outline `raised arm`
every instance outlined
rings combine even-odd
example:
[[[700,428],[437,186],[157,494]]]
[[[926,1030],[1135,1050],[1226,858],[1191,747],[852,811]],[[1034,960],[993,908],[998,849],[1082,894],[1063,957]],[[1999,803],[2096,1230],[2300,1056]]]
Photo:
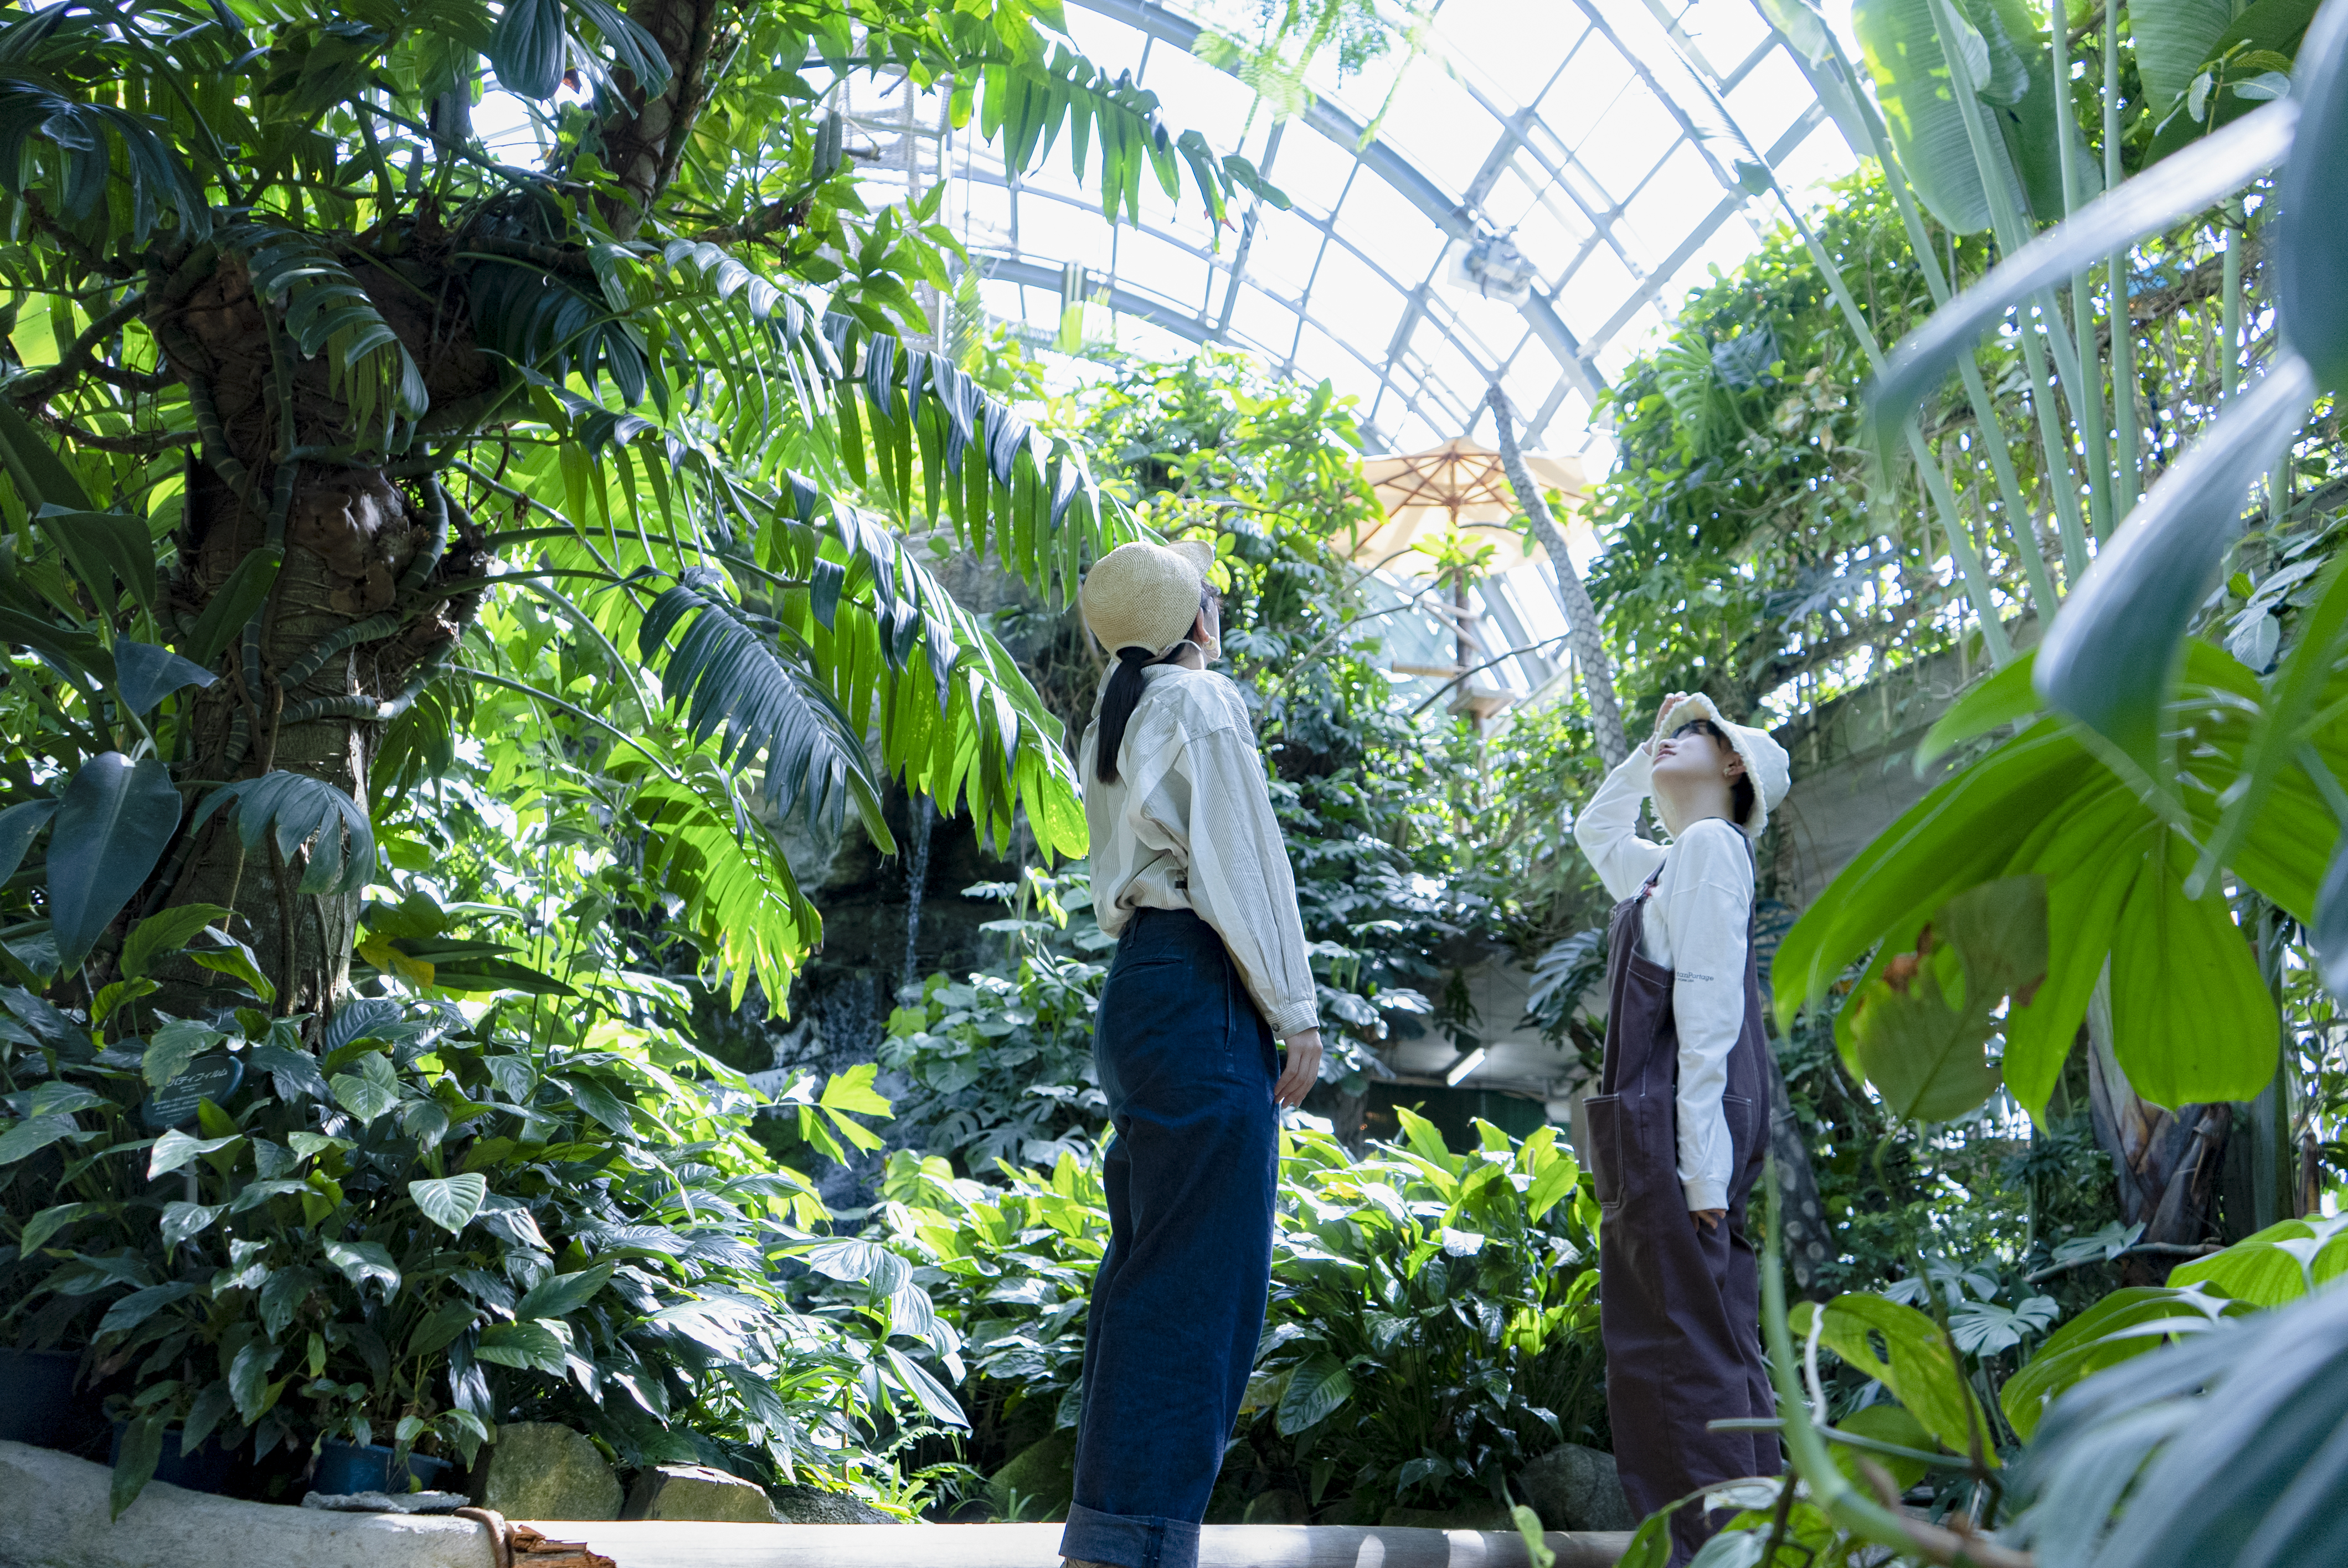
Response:
[[[1628,898],[1663,863],[1664,848],[1637,835],[1639,807],[1649,793],[1652,759],[1647,745],[1634,746],[1623,762],[1616,766],[1575,817],[1575,838],[1612,898]]]

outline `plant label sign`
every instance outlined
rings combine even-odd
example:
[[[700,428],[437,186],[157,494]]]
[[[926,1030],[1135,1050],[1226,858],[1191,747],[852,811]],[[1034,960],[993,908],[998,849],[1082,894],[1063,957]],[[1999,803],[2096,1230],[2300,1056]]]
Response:
[[[159,1132],[172,1126],[185,1126],[196,1121],[201,1102],[209,1099],[218,1105],[224,1102],[241,1082],[244,1069],[240,1059],[223,1054],[201,1059],[150,1095],[142,1115],[148,1128]]]

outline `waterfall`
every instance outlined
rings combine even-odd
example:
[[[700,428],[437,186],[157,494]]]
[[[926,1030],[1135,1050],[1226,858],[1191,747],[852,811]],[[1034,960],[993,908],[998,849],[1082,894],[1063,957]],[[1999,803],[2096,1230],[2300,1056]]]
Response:
[[[923,895],[927,878],[933,807],[927,795],[914,796],[909,811],[911,845],[907,874],[908,897],[905,946],[900,989],[901,996],[909,988],[918,989],[922,978],[918,969],[917,946]]]

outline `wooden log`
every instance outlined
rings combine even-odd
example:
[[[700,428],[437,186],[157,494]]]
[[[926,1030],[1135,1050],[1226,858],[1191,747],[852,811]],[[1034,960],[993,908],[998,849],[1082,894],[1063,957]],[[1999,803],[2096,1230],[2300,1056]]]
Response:
[[[971,1525],[772,1525],[662,1521],[633,1522],[546,1521],[531,1526],[549,1535],[582,1542],[622,1568],[1057,1568],[1061,1524]],[[1210,1525],[1201,1532],[1200,1568],[1529,1568],[1522,1538],[1508,1532],[1377,1527]],[[1613,1568],[1632,1539],[1629,1532],[1550,1532],[1544,1539],[1560,1568]]]

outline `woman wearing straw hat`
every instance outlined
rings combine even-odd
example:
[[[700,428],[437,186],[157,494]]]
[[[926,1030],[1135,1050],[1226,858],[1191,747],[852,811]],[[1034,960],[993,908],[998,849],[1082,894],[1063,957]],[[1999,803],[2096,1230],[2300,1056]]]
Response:
[[[1609,931],[1607,1035],[1601,1091],[1587,1098],[1590,1162],[1601,1207],[1601,1300],[1610,1411],[1619,1472],[1628,1501],[1643,1516],[1720,1481],[1780,1471],[1777,1440],[1767,1433],[1709,1431],[1712,1419],[1773,1416],[1775,1407],[1758,1342],[1758,1264],[1746,1232],[1746,1204],[1767,1147],[1768,1077],[1754,942],[1755,872],[1752,845],[1789,784],[1787,753],[1766,732],[1726,722],[1708,697],[1673,693],[1660,710],[1654,737],[1616,767],[1575,822],[1576,838],[1618,905]],[[1700,1504],[1673,1515],[1672,1564],[1684,1563],[1714,1529]],[[1639,804],[1649,794],[1673,843],[1666,848],[1637,836]]]
[[[1102,929],[1119,938],[1095,1022],[1095,1057],[1116,1134],[1105,1156],[1105,1183],[1113,1232],[1091,1295],[1073,1503],[1059,1550],[1076,1567],[1194,1568],[1202,1521],[1251,1371],[1268,1299],[1279,1107],[1294,1107],[1319,1077],[1316,994],[1289,866],[1245,704],[1236,686],[1205,668],[1220,654],[1220,600],[1207,581],[1210,545],[1125,543],[1094,565],[1080,592],[1086,623],[1114,661],[1078,753],[1090,832],[1094,903]]]

